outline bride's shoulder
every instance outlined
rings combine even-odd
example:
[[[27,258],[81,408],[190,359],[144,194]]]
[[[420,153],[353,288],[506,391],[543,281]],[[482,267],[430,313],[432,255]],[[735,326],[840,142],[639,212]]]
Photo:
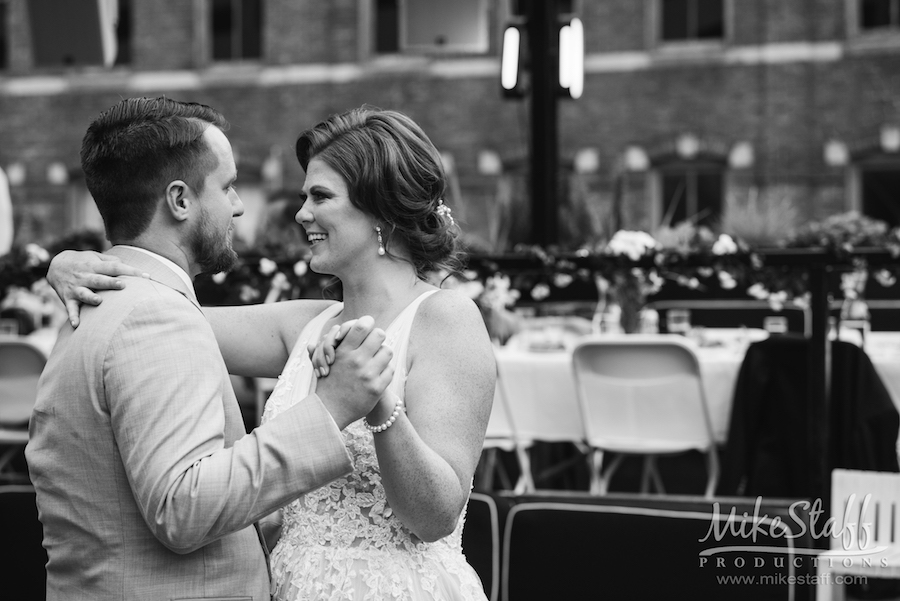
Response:
[[[410,375],[413,371],[412,366],[417,365],[426,372],[433,369],[450,370],[474,379],[476,374],[486,374],[492,371],[493,347],[482,314],[473,300],[461,292],[451,289],[437,291],[424,300],[415,318],[410,336]]]
[[[478,308],[473,299],[456,289],[450,288],[448,289],[440,288],[423,301],[422,307],[432,311],[440,312],[453,311],[457,311],[478,312]]]
[[[466,295],[455,289],[439,289],[424,300],[417,313],[415,327],[444,332],[448,329],[456,330],[463,335],[471,328],[483,327],[484,323],[480,311],[474,301]]]

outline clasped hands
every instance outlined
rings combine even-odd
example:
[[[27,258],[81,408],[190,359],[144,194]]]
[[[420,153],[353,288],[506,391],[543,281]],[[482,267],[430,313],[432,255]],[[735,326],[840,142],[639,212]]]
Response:
[[[307,350],[313,366],[313,370],[318,378],[323,378],[327,376],[330,371],[330,366],[334,363],[336,350],[338,346],[350,330],[359,320],[353,319],[334,326],[316,342],[311,343],[307,345]],[[365,315],[363,319],[372,319]]]
[[[335,388],[341,388],[347,395],[347,386],[358,388],[358,393],[351,392],[351,399],[358,394],[363,398],[376,398],[373,404],[367,407],[368,422],[382,422],[381,415],[390,414],[396,403],[396,398],[386,390],[393,377],[394,369],[389,363],[393,355],[391,348],[383,344],[386,338],[384,330],[374,327],[374,319],[368,315],[334,326],[315,343],[310,343],[307,348],[317,379],[316,391],[322,396],[326,395],[334,380],[343,380],[334,384]],[[339,362],[334,370],[331,366]]]

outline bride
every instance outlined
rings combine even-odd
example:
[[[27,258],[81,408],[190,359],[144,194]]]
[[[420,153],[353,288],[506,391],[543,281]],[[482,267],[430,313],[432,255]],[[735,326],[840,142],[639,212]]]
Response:
[[[297,222],[304,227],[311,245],[311,270],[339,277],[343,292],[342,304],[303,300],[261,305],[205,309],[232,374],[267,377],[284,368],[264,410],[263,422],[301,400],[328,372],[328,365],[348,323],[369,314],[386,333],[392,352],[393,380],[371,414],[345,429],[343,435],[354,462],[354,472],[293,502],[282,510],[282,533],[270,557],[275,600],[346,599],[485,600],[482,583],[461,552],[461,537],[466,507],[493,400],[495,369],[491,344],[479,311],[471,300],[454,291],[440,289],[426,281],[429,274],[457,266],[456,225],[442,198],[446,184],[439,153],[417,124],[399,112],[362,108],[333,116],[300,135],[295,149],[306,175]]]

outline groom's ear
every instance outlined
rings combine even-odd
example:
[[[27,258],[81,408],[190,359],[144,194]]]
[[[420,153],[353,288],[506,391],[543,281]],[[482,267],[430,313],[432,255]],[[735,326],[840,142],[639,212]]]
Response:
[[[175,221],[185,221],[189,215],[192,202],[190,188],[186,183],[181,180],[176,180],[169,183],[166,188],[165,197],[165,209]]]

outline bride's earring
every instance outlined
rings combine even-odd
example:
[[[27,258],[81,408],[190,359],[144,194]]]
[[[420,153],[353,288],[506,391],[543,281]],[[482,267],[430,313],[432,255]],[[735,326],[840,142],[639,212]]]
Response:
[[[378,248],[378,252],[377,250],[379,256],[383,256],[385,253],[385,249],[383,243],[381,228],[380,226],[374,226],[377,234]]]

